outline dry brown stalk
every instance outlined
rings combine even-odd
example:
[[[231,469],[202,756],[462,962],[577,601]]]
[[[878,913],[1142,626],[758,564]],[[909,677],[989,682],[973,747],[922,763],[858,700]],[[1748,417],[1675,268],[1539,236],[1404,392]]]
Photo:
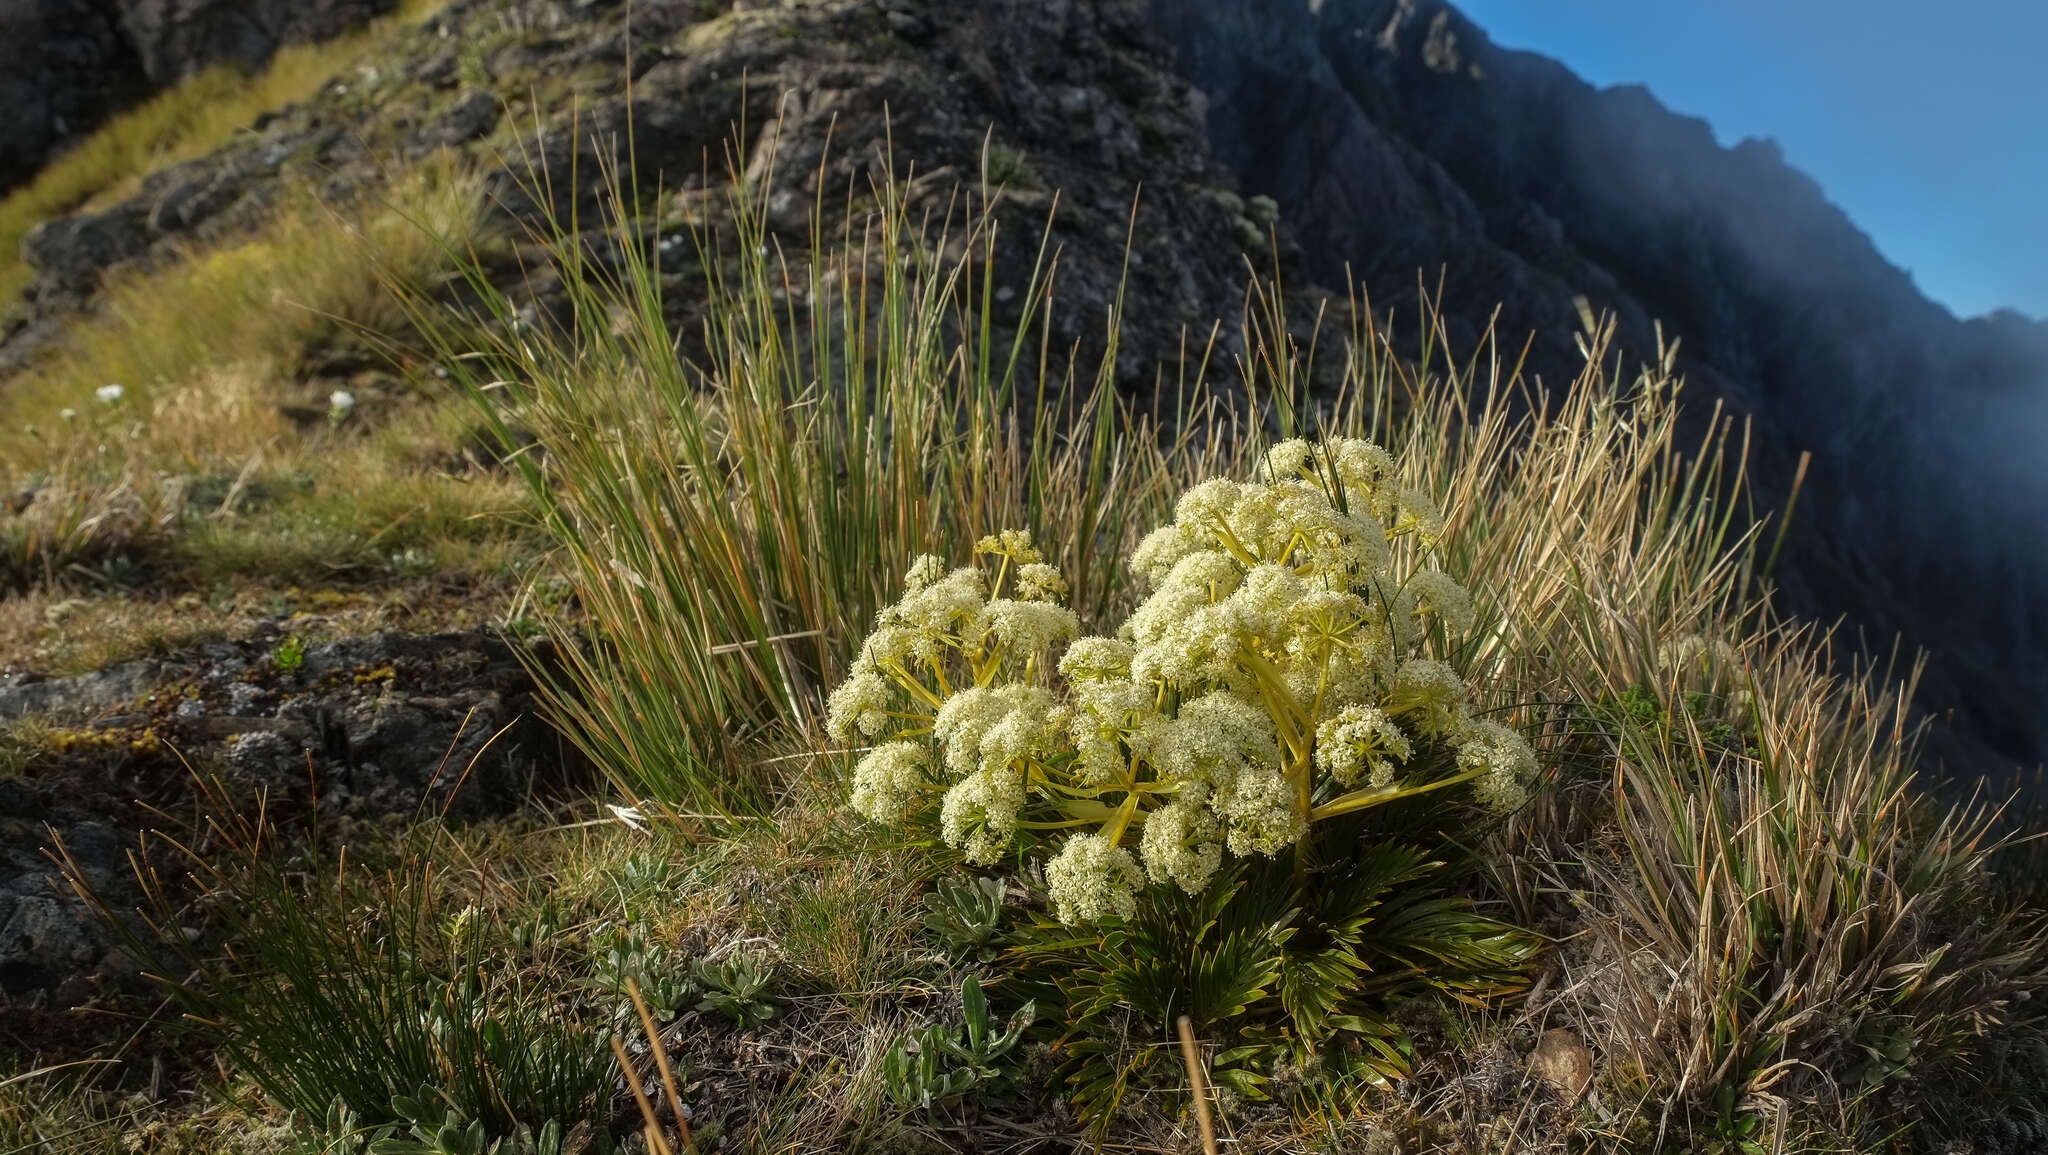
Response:
[[[1217,1155],[1217,1145],[1211,1111],[1200,1066],[1198,1049],[1189,1016],[1181,1015],[1176,1022],[1184,1058],[1188,1070],[1196,1115],[1205,1155]]]
[[[697,1151],[680,1095],[655,1022],[641,994],[636,980],[629,976],[626,981],[627,988],[646,1033],[685,1148],[692,1155]]]
[[[625,1074],[643,1118],[645,1131],[651,1155],[673,1155],[673,1151],[665,1141],[650,1102],[641,1087],[638,1074],[618,1036],[612,1035],[610,1044]]]

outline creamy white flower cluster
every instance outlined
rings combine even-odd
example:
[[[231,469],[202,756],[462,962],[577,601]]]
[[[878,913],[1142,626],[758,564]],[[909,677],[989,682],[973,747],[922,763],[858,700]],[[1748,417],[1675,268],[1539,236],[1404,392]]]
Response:
[[[1444,518],[1424,494],[1398,486],[1393,459],[1368,441],[1285,442],[1267,454],[1263,481],[1208,480],[1184,493],[1172,522],[1145,537],[1130,562],[1155,588],[1113,637],[1079,637],[1076,616],[1060,604],[1067,585],[1020,531],[979,542],[983,565],[949,572],[937,558],[918,559],[902,600],[882,612],[848,679],[831,697],[828,725],[839,742],[870,747],[855,768],[853,805],[874,820],[896,821],[918,800],[941,790],[940,834],[974,863],[997,863],[1027,829],[1065,840],[1045,872],[1060,917],[1069,923],[1131,914],[1145,880],[1200,892],[1229,855],[1273,855],[1298,842],[1311,824],[1421,791],[1469,781],[1479,799],[1505,810],[1522,804],[1536,763],[1531,746],[1511,727],[1471,716],[1469,687],[1440,657],[1473,627],[1474,608],[1463,586],[1428,562]]]

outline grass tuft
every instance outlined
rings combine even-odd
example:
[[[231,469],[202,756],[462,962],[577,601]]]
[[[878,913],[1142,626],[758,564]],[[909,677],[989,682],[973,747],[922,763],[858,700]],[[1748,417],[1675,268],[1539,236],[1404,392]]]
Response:
[[[110,911],[73,861],[64,863],[76,890],[151,968],[186,1014],[277,1107],[319,1121],[338,1103],[366,1126],[413,1121],[401,1099],[445,1107],[495,1137],[602,1119],[616,1073],[600,1032],[552,989],[507,963],[512,945],[479,904],[478,882],[414,849],[384,863],[351,862],[345,851],[330,858],[315,833],[297,856],[279,860],[270,844],[277,836],[261,815],[241,818],[218,782],[201,781],[212,819],[183,839],[146,836],[136,862],[144,902],[133,918]],[[178,869],[158,871],[151,861],[172,862]],[[187,932],[197,919],[204,930],[198,938]]]

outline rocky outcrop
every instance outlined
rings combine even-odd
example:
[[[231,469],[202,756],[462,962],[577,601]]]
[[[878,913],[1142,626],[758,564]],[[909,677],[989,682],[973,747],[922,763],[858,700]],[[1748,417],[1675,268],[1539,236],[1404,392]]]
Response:
[[[936,232],[951,214],[955,246],[966,205],[984,179],[1003,186],[1004,224],[993,269],[1004,301],[1019,305],[1048,228],[1057,260],[1052,348],[1100,347],[1105,313],[1121,293],[1131,302],[1119,366],[1134,387],[1179,359],[1184,337],[1198,353],[1213,321],[1238,309],[1244,275],[1237,203],[1227,175],[1210,163],[1193,89],[1161,62],[1137,0],[1052,5],[1003,0],[959,11],[925,0],[820,0],[713,10],[689,0],[597,8],[580,0],[460,0],[401,39],[370,80],[334,85],[207,157],[152,175],[128,201],[39,225],[23,246],[36,277],[11,334],[0,333],[0,374],[22,363],[90,299],[104,271],[251,225],[296,181],[340,200],[377,187],[397,164],[449,147],[494,173],[493,199],[526,212],[527,158],[554,173],[594,173],[631,130],[641,185],[675,190],[661,212],[668,228],[717,218],[731,163],[761,185],[773,233],[794,253],[808,245],[813,205],[826,208],[825,235],[840,236],[840,212],[892,171]],[[595,177],[576,190],[578,220],[604,220]],[[743,125],[748,145],[735,157],[728,145]],[[527,100],[543,94],[538,123]],[[632,103],[622,95],[631,59]]]
[[[1782,504],[1803,451],[1815,456],[1777,578],[1788,607],[1827,623],[1843,616],[1881,654],[1896,634],[1933,654],[1923,702],[1958,716],[1960,734],[1983,740],[1966,773],[2048,759],[2048,562],[2048,477],[2038,447],[2048,430],[2048,325],[2009,315],[1961,322],[1929,300],[1767,140],[1720,148],[1705,122],[1671,113],[1640,87],[1597,90],[1544,57],[1502,49],[1442,0],[1153,0],[1151,18],[1179,70],[1204,92],[1210,146],[1250,193],[1270,195],[1308,248],[1311,272],[1330,286],[1360,279],[1382,311],[1413,301],[1420,269],[1433,290],[1441,269],[1454,342],[1471,342],[1499,308],[1498,331],[1514,345],[1534,332],[1530,366],[1553,383],[1573,375],[1577,297],[1618,315],[1622,345],[1647,361],[1658,333],[1679,337],[1695,416],[1721,401],[1755,420],[1754,470],[1763,509]]]
[[[113,112],[207,65],[224,62],[252,68],[262,64],[282,44],[328,38],[391,8],[395,0],[0,0],[0,106],[9,114],[0,128],[0,194],[29,178],[51,156],[86,133]]]
[[[104,929],[82,916],[61,886],[47,847],[60,840],[91,886],[117,907],[133,898],[132,853],[138,832],[175,822],[194,807],[196,771],[213,774],[238,798],[263,797],[266,812],[286,827],[308,816],[378,823],[421,813],[490,814],[514,808],[536,787],[564,781],[564,756],[533,712],[531,678],[507,639],[482,633],[412,636],[381,634],[311,644],[280,662],[286,632],[318,628],[312,619],[272,623],[239,639],[73,677],[0,681],[0,725],[32,717],[39,747],[20,774],[0,777],[0,1045],[24,1045],[40,1017],[126,980],[128,962],[108,948]]]
[[[151,88],[110,7],[91,0],[0,0],[0,107],[8,110],[5,124],[0,126],[0,194],[29,179],[56,150],[82,136],[115,110],[145,96]]]

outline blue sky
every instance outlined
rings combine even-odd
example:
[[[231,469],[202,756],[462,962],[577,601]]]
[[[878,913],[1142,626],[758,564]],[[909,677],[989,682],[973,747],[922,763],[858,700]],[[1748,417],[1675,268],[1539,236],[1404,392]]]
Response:
[[[1965,317],[2008,306],[2035,317],[2048,317],[2048,3],[2043,0],[1950,0],[1942,5],[1896,0],[1452,0],[1498,43],[1555,57],[1594,84],[1643,83],[1672,109],[1707,119],[1724,145],[1752,135],[1776,138],[1790,163],[1811,174],[1893,263],[1909,270],[1924,293]]]

